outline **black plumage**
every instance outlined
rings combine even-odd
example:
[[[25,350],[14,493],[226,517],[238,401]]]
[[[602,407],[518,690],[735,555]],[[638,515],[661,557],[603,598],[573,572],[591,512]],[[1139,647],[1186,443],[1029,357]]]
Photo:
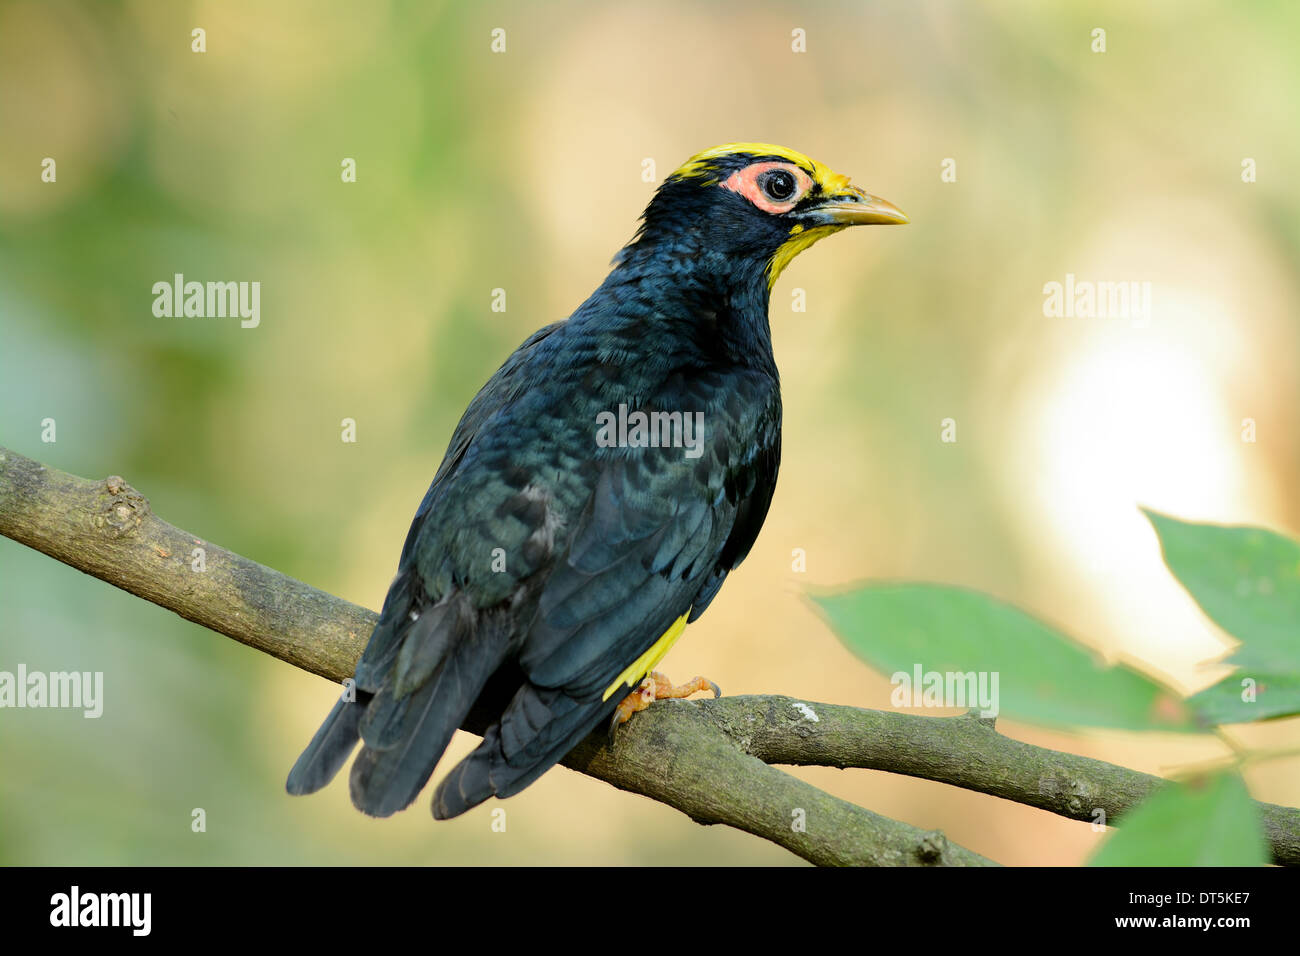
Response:
[[[780,458],[781,401],[768,324],[768,293],[792,241],[802,246],[853,221],[903,221],[844,217],[887,208],[807,158],[777,147],[741,144],[697,156],[662,185],[605,282],[568,318],[530,336],[470,402],[410,529],[380,619],[355,672],[355,700],[340,700],[288,776],[290,793],[314,792],[336,775],[360,739],[363,746],[351,769],[351,800],[364,812],[383,817],[409,805],[425,785],[455,730],[465,724],[483,733],[481,745],[442,780],[432,800],[435,817],[452,818],[491,796],[508,797],[529,785],[611,714],[628,688],[607,695],[612,683],[683,615],[696,620],[751,549],[771,502]],[[597,441],[599,415],[634,411],[703,415],[699,447],[606,447]],[[784,163],[807,174],[792,209],[773,213],[761,165]],[[786,182],[771,189],[781,199]]]

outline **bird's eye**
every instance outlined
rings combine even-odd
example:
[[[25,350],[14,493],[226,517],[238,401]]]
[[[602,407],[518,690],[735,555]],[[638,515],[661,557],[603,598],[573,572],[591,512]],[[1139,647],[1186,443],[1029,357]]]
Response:
[[[764,174],[760,178],[759,183],[766,196],[775,201],[782,202],[789,200],[794,194],[796,190],[796,179],[788,170],[778,169]]]

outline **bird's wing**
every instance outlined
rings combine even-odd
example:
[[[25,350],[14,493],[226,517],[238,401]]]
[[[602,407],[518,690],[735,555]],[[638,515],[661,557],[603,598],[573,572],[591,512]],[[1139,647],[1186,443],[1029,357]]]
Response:
[[[571,697],[582,698],[603,692],[620,672],[650,646],[688,608],[716,562],[734,517],[735,504],[727,501],[720,475],[681,460],[681,450],[669,450],[667,454],[629,456],[606,464],[601,471],[591,501],[571,536],[567,552],[549,575],[538,599],[537,615],[519,653],[519,664],[530,682],[542,688],[563,688]]]
[[[474,439],[499,410],[510,406],[527,387],[527,375],[521,374],[536,346],[564,325],[557,322],[536,332],[516,350],[471,402],[454,433],[442,463],[416,513],[402,551],[397,574],[388,591],[379,620],[355,671],[353,694],[340,699],[291,770],[286,785],[290,793],[301,794],[321,789],[339,772],[361,737],[368,743],[352,772],[353,801],[363,811],[382,817],[408,805],[423,787],[446,745],[476,699],[483,684],[509,651],[509,635],[505,623],[490,615],[480,615],[463,594],[453,589],[432,596],[416,567],[416,545],[439,496],[460,467]]]
[[[471,443],[487,421],[502,408],[509,406],[528,385],[530,380],[520,372],[526,368],[536,346],[566,324],[562,321],[539,329],[523,342],[473,398],[455,429],[441,464],[417,510],[403,547],[399,567],[409,566],[411,553],[436,494],[445,479],[459,467]]]
[[[443,779],[434,797],[434,816],[453,817],[492,795],[506,797],[523,789],[560,759],[613,709],[645,672],[628,673],[629,665],[641,661],[663,639],[672,641],[695,603],[711,600],[726,573],[744,557],[765,515],[775,477],[774,442],[729,442],[728,428],[751,437],[752,423],[737,423],[717,414],[712,435],[700,460],[684,459],[681,449],[639,449],[603,465],[592,497],[570,540],[568,551],[548,576],[517,661],[526,679],[496,725],[489,727],[480,746]]]
[[[688,621],[693,622],[701,616],[718,592],[730,571],[738,567],[748,555],[766,518],[774,492],[780,456],[779,408],[775,417],[776,427],[762,430],[768,441],[752,448],[752,455],[734,475],[736,483],[730,493],[736,504],[736,513],[728,536],[712,573],[695,597]]]
[[[376,690],[411,629],[410,613],[418,614],[435,602],[428,593],[416,567],[416,547],[438,494],[460,467],[473,440],[498,411],[511,405],[528,386],[529,378],[520,372],[526,369],[536,346],[565,324],[558,322],[540,329],[523,342],[476,395],[464,413],[451,439],[446,453],[414,517],[402,549],[397,574],[386,596],[379,621],[358,664],[355,679],[359,688],[372,692]]]
[[[530,366],[541,363],[556,374],[543,343],[554,327],[531,338],[487,385],[467,412],[413,525],[379,622],[356,671],[357,701],[338,706],[290,774],[291,792],[317,790],[337,772],[360,736],[365,745],[350,771],[353,802],[365,812],[383,816],[409,805],[424,785],[451,737],[499,669],[519,672],[477,751],[454,769],[435,795],[435,815],[454,816],[494,794],[505,796],[520,790],[555,763],[618,703],[626,683],[643,675],[625,672],[698,606],[701,611],[753,541],[771,496],[780,417],[769,382],[754,383],[762,400],[716,384],[697,403],[681,395],[665,407],[682,409],[708,405],[708,438],[698,459],[679,448],[620,448],[592,456],[594,422],[587,409],[546,404],[584,393],[578,388],[529,389]],[[497,550],[509,556],[510,573],[484,573]]]

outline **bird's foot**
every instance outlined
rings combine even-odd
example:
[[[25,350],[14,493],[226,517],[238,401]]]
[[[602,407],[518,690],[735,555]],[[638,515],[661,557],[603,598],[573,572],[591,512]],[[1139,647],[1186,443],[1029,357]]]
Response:
[[[721,691],[715,683],[698,675],[682,685],[673,685],[670,679],[662,673],[652,672],[620,702],[612,717],[609,729],[611,743],[615,730],[630,719],[633,714],[646,709],[657,699],[684,698],[701,691],[710,690],[715,698],[721,697]]]

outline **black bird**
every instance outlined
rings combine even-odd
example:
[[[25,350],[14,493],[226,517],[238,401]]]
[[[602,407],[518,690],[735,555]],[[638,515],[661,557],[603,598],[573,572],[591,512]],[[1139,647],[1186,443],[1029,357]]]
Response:
[[[851,225],[907,222],[901,211],[798,152],[768,144],[738,143],[701,152],[667,178],[648,205],[638,231],[602,285],[568,318],[530,335],[473,399],[414,518],[378,623],[347,690],[288,775],[289,793],[310,793],[329,783],[361,740],[350,778],[351,799],[362,812],[384,817],[408,806],[423,788],[456,729],[464,725],[484,734],[481,744],[444,777],[432,798],[435,818],[453,818],[494,795],[503,799],[525,789],[604,720],[616,725],[657,697],[680,696],[711,685],[699,678],[678,689],[652,670],[689,623],[700,616],[754,543],[773,495],[780,455],[781,401],[768,321],[769,290],[790,259],[817,240]]]

